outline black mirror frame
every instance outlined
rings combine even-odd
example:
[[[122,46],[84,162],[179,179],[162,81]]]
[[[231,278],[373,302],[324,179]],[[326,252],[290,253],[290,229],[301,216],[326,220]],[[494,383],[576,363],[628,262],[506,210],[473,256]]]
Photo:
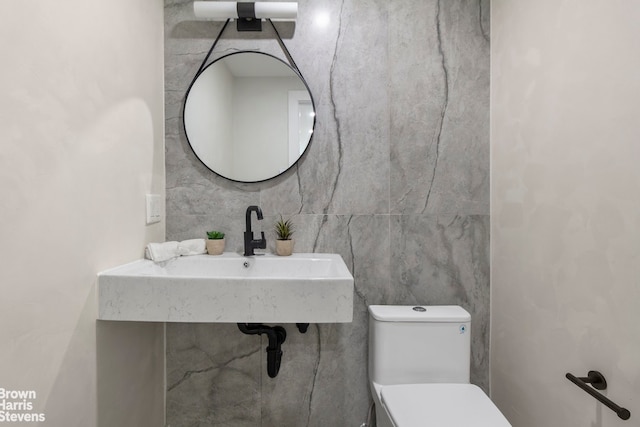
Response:
[[[314,113],[316,112],[315,103],[312,93],[306,81],[300,72],[295,68],[283,60],[273,55],[259,51],[248,50],[233,52],[218,58],[206,66],[201,68],[193,79],[185,95],[182,107],[182,125],[188,144],[196,158],[208,169],[212,172],[221,177],[234,182],[243,183],[261,183],[278,177],[286,173],[296,165],[309,149],[315,133],[316,119],[316,114],[314,114],[313,121],[312,132],[304,151],[298,157],[295,162],[291,163],[286,169],[279,173],[261,180],[249,181],[234,179],[226,176],[214,170],[202,160],[195,149],[189,138],[185,122],[185,109],[188,98],[192,88],[200,76],[211,66],[215,64],[219,61],[230,56],[246,53],[251,53],[263,55],[275,59],[291,69],[295,75],[299,78],[304,85],[309,95]]]

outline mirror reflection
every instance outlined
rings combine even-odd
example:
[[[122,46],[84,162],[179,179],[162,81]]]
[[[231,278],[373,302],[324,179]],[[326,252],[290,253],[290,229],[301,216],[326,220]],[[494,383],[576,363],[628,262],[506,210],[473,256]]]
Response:
[[[279,175],[295,164],[306,149],[311,139],[315,123],[315,110],[311,95],[305,83],[290,66],[278,58],[259,52],[236,52],[220,58],[209,65],[199,74],[187,93],[184,109],[184,126],[188,141],[196,155],[209,169],[226,178],[237,181],[252,182],[262,181]]]

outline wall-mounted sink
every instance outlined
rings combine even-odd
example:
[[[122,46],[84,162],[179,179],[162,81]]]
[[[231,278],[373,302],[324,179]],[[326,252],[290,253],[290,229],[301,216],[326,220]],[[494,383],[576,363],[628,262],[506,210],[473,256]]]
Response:
[[[126,321],[193,322],[274,323],[327,323],[352,321],[353,293],[353,278],[339,254],[297,254],[287,257],[269,255],[246,257],[233,253],[225,253],[219,256],[199,255],[181,257],[157,264],[149,260],[140,260],[98,273],[99,319]]]

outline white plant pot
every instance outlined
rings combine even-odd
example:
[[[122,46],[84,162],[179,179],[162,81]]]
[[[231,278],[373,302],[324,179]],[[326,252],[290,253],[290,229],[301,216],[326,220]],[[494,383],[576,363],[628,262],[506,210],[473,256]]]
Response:
[[[294,245],[294,240],[292,239],[290,240],[276,240],[276,254],[280,256],[288,256],[292,254]]]
[[[209,255],[219,255],[223,253],[225,244],[225,240],[224,238],[222,239],[209,239],[206,241],[206,245],[207,251]]]

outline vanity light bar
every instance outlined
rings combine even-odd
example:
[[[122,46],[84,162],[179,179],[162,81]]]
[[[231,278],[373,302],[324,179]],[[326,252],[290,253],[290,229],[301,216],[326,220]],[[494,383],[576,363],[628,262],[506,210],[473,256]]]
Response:
[[[196,17],[201,19],[216,20],[223,21],[229,19],[247,18],[245,11],[252,7],[256,19],[270,19],[287,21],[296,20],[297,16],[298,6],[297,2],[256,2],[204,1],[194,1],[194,12]]]

